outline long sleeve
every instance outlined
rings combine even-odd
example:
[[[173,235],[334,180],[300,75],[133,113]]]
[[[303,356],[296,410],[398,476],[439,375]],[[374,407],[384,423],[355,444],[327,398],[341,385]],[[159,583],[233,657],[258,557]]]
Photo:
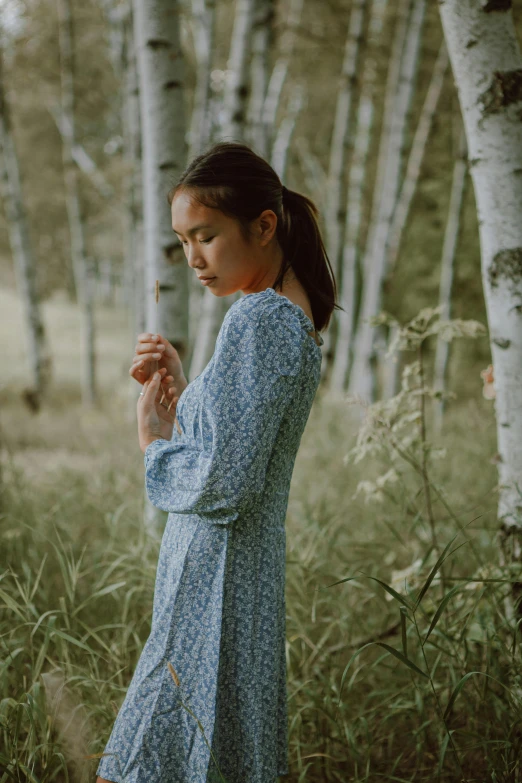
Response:
[[[276,311],[241,306],[240,299],[224,320],[209,371],[204,374],[199,418],[202,449],[192,439],[177,433],[171,441],[160,439],[150,443],[145,452],[145,480],[148,497],[154,505],[166,511],[182,514],[198,514],[208,523],[228,524],[234,522],[240,514],[263,490],[268,462],[285,412],[292,401],[294,387],[300,367],[303,339],[301,327],[287,316],[284,307]]]

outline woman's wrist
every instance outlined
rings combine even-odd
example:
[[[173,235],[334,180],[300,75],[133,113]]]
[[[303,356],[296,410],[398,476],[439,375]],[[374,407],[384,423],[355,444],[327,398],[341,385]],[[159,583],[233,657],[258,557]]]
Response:
[[[151,436],[149,437],[144,439],[140,439],[140,447],[141,451],[145,454],[146,450],[150,444],[156,441],[157,440],[167,440],[161,436]]]

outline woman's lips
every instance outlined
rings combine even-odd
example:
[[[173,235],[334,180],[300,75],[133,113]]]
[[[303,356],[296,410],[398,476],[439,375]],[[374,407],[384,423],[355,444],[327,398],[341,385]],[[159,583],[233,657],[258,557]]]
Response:
[[[199,279],[202,284],[205,285],[209,284],[211,282],[215,279],[217,278],[213,277],[204,278],[206,277],[200,277]]]

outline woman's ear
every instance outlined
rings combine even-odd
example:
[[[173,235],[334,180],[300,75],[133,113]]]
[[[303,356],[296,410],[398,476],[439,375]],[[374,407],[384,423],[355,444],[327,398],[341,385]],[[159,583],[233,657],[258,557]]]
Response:
[[[267,209],[262,212],[258,218],[258,235],[260,246],[266,246],[271,240],[275,236],[278,218],[277,217],[273,210]]]

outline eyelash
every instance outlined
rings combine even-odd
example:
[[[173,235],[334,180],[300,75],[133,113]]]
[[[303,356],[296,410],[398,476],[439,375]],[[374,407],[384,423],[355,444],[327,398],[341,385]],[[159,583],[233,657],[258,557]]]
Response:
[[[205,240],[201,240],[201,243],[205,243],[206,244],[210,243],[214,237],[211,237]],[[184,241],[180,241],[180,245],[184,245],[185,243]]]

